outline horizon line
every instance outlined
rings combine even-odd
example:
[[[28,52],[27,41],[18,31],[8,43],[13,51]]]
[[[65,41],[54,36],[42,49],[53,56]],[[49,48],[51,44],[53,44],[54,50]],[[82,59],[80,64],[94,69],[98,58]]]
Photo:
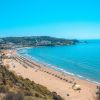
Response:
[[[11,38],[15,37],[19,37],[17,38],[24,37],[37,37],[35,36],[39,37],[43,37],[42,36],[48,37],[59,38],[66,39],[70,39],[83,40],[100,40],[100,38],[78,38],[80,39],[76,38],[68,38],[60,37],[52,36],[48,35],[50,36],[46,35],[32,35],[28,36],[30,35],[27,35],[23,36],[1,36],[0,38],[8,38],[13,37]]]

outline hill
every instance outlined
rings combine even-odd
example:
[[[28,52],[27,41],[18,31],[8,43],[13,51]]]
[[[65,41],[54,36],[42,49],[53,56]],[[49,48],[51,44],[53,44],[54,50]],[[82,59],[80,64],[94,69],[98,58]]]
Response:
[[[17,47],[24,47],[39,46],[49,46],[64,45],[73,45],[79,42],[78,40],[73,40],[75,39],[70,40],[72,39],[67,39],[57,38],[46,36],[33,36],[31,37],[11,37],[1,38],[0,41],[1,47],[3,44],[3,46],[16,48]]]
[[[34,83],[36,82],[31,81],[28,79],[24,79],[20,76],[17,76],[13,73],[8,70],[7,70],[6,66],[0,65],[0,100],[61,100],[63,99],[54,92],[51,92],[45,87],[41,85]]]

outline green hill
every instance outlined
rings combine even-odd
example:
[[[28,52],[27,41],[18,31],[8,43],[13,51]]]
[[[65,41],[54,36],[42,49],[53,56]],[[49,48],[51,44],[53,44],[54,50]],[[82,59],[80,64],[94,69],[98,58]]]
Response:
[[[29,37],[11,37],[1,38],[0,45],[2,46],[3,43],[3,46],[8,47],[15,47],[15,48],[19,47],[23,47],[38,46],[49,46],[64,45],[73,45],[79,42],[78,40],[70,39],[65,39],[52,37],[46,36],[33,36]]]

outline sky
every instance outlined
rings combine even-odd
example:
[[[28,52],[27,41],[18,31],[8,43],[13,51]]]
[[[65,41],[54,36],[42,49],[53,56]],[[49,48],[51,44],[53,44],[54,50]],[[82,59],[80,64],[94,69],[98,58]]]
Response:
[[[100,39],[100,0],[0,0],[0,37],[19,36],[43,36],[41,35],[50,36],[63,38],[74,39]]]

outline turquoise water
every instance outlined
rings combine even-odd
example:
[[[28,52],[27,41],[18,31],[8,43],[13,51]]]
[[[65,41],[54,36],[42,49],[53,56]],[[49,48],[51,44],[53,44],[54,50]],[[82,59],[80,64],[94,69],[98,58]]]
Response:
[[[20,54],[21,53],[24,55],[28,55],[36,59],[37,59],[42,62],[45,63],[55,66],[63,71],[65,71],[71,73],[80,77],[84,78],[98,82],[100,82],[100,41],[96,41],[92,42],[91,41],[87,44],[80,44],[69,46],[64,46],[48,47],[40,47],[36,48],[24,49],[20,50]]]

